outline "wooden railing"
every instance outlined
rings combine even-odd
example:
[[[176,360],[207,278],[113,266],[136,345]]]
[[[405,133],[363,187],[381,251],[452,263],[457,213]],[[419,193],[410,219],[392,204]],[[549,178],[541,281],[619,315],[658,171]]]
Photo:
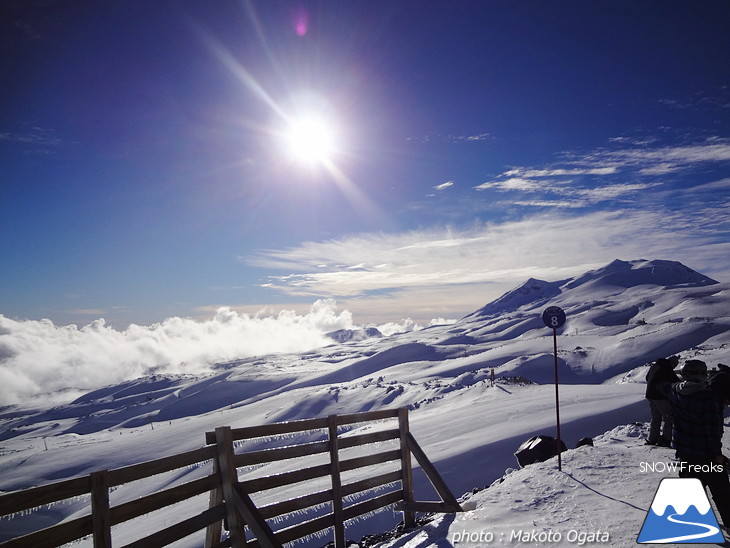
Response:
[[[0,496],[0,515],[7,515],[86,494],[91,495],[91,514],[0,543],[0,547],[54,547],[91,535],[95,548],[112,548],[112,526],[209,492],[208,509],[126,545],[127,548],[154,548],[163,546],[205,529],[205,548],[214,548],[251,546],[274,547],[332,529],[336,548],[345,547],[345,522],[389,506],[394,506],[403,513],[405,528],[414,526],[417,512],[461,512],[459,504],[410,432],[406,408],[295,421],[243,428],[222,427],[206,434],[206,447],[178,455],[6,494]],[[205,464],[212,460],[212,474],[115,506],[109,505],[110,488],[181,468]],[[415,457],[441,499],[437,502],[419,502],[415,500],[411,456]],[[352,425],[397,418],[397,427],[349,436],[343,430]],[[290,462],[291,470],[262,476],[245,470],[274,463],[281,469],[284,461]],[[294,521],[303,511],[305,515],[321,515],[274,531],[269,522]],[[266,448],[235,453],[236,446],[257,441]],[[374,474],[365,469],[392,462],[398,469]],[[307,466],[306,460],[318,459],[326,462]],[[270,448],[296,439],[299,443]],[[313,485],[311,492],[304,490],[303,482]],[[286,493],[295,483],[296,496]],[[239,468],[243,468],[244,481],[239,481]],[[257,505],[251,496],[261,498]]]
[[[95,472],[87,476],[66,480],[6,494],[0,496],[0,515],[8,515],[84,495],[91,495],[91,514],[1,543],[2,548],[52,548],[92,534],[95,548],[111,548],[111,527],[140,516],[219,488],[221,484],[220,476],[215,473],[181,485],[160,491],[114,507],[109,506],[109,492],[111,488],[173,470],[214,460],[217,455],[216,447],[205,447],[200,449],[164,458],[112,470]],[[208,509],[177,524],[159,531],[127,546],[138,548],[154,548],[171,543],[220,520],[225,513],[225,505],[210,505]]]

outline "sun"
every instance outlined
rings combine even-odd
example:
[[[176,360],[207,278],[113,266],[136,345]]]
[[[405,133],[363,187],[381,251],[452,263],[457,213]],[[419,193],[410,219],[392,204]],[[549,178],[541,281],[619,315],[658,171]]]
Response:
[[[291,120],[285,133],[285,144],[292,158],[301,163],[312,165],[325,164],[329,162],[335,150],[335,131],[332,123],[321,116],[310,114]]]

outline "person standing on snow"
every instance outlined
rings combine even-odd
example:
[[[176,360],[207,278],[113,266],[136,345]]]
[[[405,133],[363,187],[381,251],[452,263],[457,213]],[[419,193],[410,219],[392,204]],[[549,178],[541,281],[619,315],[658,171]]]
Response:
[[[649,403],[651,417],[649,434],[646,443],[650,445],[656,445],[670,448],[671,443],[673,424],[671,406],[669,400],[657,390],[657,384],[661,382],[679,382],[680,380],[674,372],[674,368],[678,365],[679,359],[676,355],[669,358],[659,358],[652,366],[646,376],[647,386],[645,396]]]
[[[657,384],[658,391],[670,400],[674,420],[673,429],[673,444],[681,461],[679,476],[697,478],[709,489],[725,527],[730,527],[730,480],[725,469],[725,460],[722,454],[722,440],[724,425],[725,398],[710,390],[707,381],[707,366],[702,360],[687,360],[679,372],[684,382],[661,382]]]
[[[711,391],[715,393],[719,397],[723,398],[727,404],[730,404],[730,366],[718,362],[717,370],[708,377],[709,386]]]

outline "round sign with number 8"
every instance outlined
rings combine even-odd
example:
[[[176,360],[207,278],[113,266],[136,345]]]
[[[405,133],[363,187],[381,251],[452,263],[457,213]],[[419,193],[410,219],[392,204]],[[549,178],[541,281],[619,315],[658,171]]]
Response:
[[[565,312],[560,308],[556,306],[553,306],[546,308],[542,315],[542,319],[546,326],[553,329],[557,329],[561,327],[565,324],[566,318]]]

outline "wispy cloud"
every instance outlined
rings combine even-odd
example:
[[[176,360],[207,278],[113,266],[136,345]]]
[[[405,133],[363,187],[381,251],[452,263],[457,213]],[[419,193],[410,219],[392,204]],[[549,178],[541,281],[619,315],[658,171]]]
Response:
[[[517,200],[510,202],[513,205],[525,207],[549,208],[554,209],[575,209],[587,207],[589,205],[587,201],[573,199],[575,200]]]
[[[618,137],[610,139],[610,145],[587,153],[575,152],[565,152],[559,165],[544,167],[515,167],[503,173],[499,178],[508,179],[528,179],[562,177],[600,177],[631,173],[642,175],[661,175],[677,171],[700,167],[709,163],[730,161],[730,139],[716,136],[677,146],[659,146],[656,138],[644,139]]]
[[[661,186],[660,182],[615,184],[605,184],[588,187],[571,185],[572,181],[551,181],[519,178],[513,177],[505,180],[486,182],[474,187],[477,190],[495,190],[501,192],[511,192],[552,194],[559,198],[553,199],[537,199],[525,200],[517,199],[511,202],[515,205],[546,207],[572,208],[588,207],[604,201],[615,200],[628,197]]]
[[[653,188],[662,186],[663,183],[655,182],[649,183],[613,184],[600,186],[590,189],[578,189],[574,190],[575,194],[584,198],[592,203],[596,203],[605,200],[611,200],[632,195],[638,193],[642,193]]]
[[[623,145],[624,146],[648,146],[653,144],[657,142],[657,137],[636,137],[618,136],[609,138],[609,142]]]
[[[680,146],[618,148],[614,150],[608,149],[599,150],[585,155],[573,157],[570,163],[580,165],[584,167],[595,166],[611,167],[617,171],[622,170],[638,170],[639,174],[650,175],[659,175],[674,171],[696,167],[700,165],[715,162],[725,162],[730,161],[730,139],[716,137],[712,137],[696,143]]]
[[[530,192],[542,190],[546,190],[547,185],[545,185],[538,181],[521,177],[512,177],[504,180],[488,181],[474,187],[475,190],[486,190],[493,189],[501,191],[525,191]]]
[[[43,146],[56,146],[60,145],[64,142],[59,136],[57,132],[53,130],[36,126],[31,126],[20,132],[0,132],[0,141],[30,145]]]
[[[82,309],[76,309],[69,311],[72,315],[92,316],[99,317],[103,316],[108,312],[104,309],[96,308],[86,308]]]
[[[269,287],[291,295],[323,295],[337,297],[366,297],[374,293],[420,288],[450,287],[477,284],[514,284],[529,276],[581,273],[589,265],[600,264],[618,258],[669,258],[688,261],[689,266],[700,268],[709,267],[705,250],[712,249],[715,255],[726,240],[725,236],[706,231],[705,223],[692,222],[681,212],[636,210],[600,211],[580,216],[553,213],[531,216],[520,221],[484,225],[463,231],[445,229],[393,234],[369,234],[325,242],[309,242],[295,248],[262,252],[250,264],[263,267],[289,270],[290,274],[271,277]],[[717,206],[696,213],[717,226],[730,220],[730,210]],[[712,263],[730,273],[730,259],[718,259],[716,255]]]
[[[689,96],[680,99],[672,98],[664,98],[659,100],[660,104],[675,110],[710,110],[715,111],[718,109],[725,109],[730,108],[730,89],[724,86],[708,92],[709,91],[699,91]]]
[[[711,182],[696,186],[693,190],[702,192],[703,191],[730,190],[730,178],[725,178],[720,180]]]
[[[514,206],[528,207],[574,209],[596,207],[624,206],[629,201],[645,200],[649,190],[655,194],[659,190],[669,193],[683,191],[699,182],[686,180],[687,175],[714,164],[727,164],[730,160],[730,138],[711,137],[680,146],[658,146],[656,139],[646,139],[616,138],[611,140],[611,145],[586,153],[564,152],[560,164],[543,167],[513,167],[493,179],[472,187],[478,191],[490,191],[510,194],[513,198],[510,203]],[[720,183],[714,183],[712,188],[716,190],[726,188]]]
[[[447,181],[443,183],[435,186],[433,188],[438,191],[441,191],[453,186],[455,185],[454,181]]]
[[[610,167],[585,168],[559,169],[537,169],[515,168],[504,173],[504,176],[513,177],[513,176],[533,178],[544,177],[569,176],[588,175],[610,175],[618,172],[615,166]]]
[[[486,141],[493,139],[493,135],[487,133],[456,135],[452,134],[445,134],[437,132],[430,132],[419,137],[410,137],[405,140],[409,141],[413,141],[426,143],[431,142],[471,143],[474,143]]]
[[[449,138],[451,141],[458,142],[462,141],[469,142],[476,142],[488,140],[493,137],[488,133],[480,133],[482,134],[466,135],[450,135]]]

